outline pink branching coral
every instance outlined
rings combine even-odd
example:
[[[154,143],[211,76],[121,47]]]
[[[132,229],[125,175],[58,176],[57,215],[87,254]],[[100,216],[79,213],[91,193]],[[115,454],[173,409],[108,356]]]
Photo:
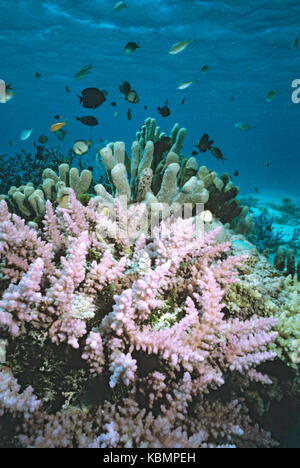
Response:
[[[0,238],[1,273],[0,326],[10,341],[38,335],[44,346],[60,347],[67,360],[72,350],[77,367],[88,368],[87,382],[99,382],[98,395],[106,394],[100,385],[110,389],[103,400],[82,411],[75,390],[74,405],[66,403],[60,411],[50,414],[44,408],[43,394],[39,395],[41,403],[37,405],[30,386],[23,394],[15,382],[10,387],[17,400],[32,401],[29,412],[25,410],[17,434],[22,445],[32,447],[154,447],[188,447],[272,445],[269,435],[252,425],[245,406],[234,397],[226,402],[218,402],[217,394],[230,376],[234,380],[240,374],[245,385],[252,380],[267,384],[271,381],[256,369],[259,364],[276,356],[268,347],[277,336],[273,330],[274,320],[253,318],[243,321],[226,314],[223,298],[229,285],[238,280],[236,271],[245,258],[228,256],[229,243],[217,244],[215,240],[218,230],[201,237],[195,234],[194,219],[175,219],[169,226],[163,223],[156,228],[153,237],[142,235],[135,241],[126,242],[118,237],[102,238],[95,233],[101,222],[110,229],[115,223],[93,200],[84,208],[71,193],[69,209],[55,208],[48,201],[42,230],[29,229],[19,217],[9,214],[5,203],[1,201]],[[7,375],[0,372],[0,388],[7,392]],[[131,209],[130,216],[138,219],[143,209],[138,205]],[[15,412],[11,404],[7,412]],[[216,397],[207,400],[207,395]]]

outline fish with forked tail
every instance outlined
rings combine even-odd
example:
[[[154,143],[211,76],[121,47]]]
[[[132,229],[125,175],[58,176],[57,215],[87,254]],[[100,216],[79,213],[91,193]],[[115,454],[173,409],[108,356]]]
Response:
[[[219,148],[215,147],[211,147],[210,150],[211,154],[218,160],[219,160],[223,163],[225,159],[223,155],[221,150]]]
[[[209,140],[209,135],[205,133],[204,133],[202,137],[197,145],[195,145],[199,150],[201,152],[206,152],[209,148],[210,150],[213,143],[213,140]]]

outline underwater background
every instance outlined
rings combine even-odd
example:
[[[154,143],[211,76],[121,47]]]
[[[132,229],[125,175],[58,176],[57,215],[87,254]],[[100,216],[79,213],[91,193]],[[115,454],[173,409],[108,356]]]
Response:
[[[240,190],[239,197],[244,205],[249,206],[257,224],[249,238],[261,252],[269,248],[272,261],[279,245],[294,249],[297,263],[300,257],[300,158],[299,147],[300,125],[300,104],[292,101],[293,81],[300,78],[300,3],[295,0],[218,0],[208,1],[186,0],[126,0],[124,8],[114,9],[116,1],[48,0],[0,0],[0,77],[13,91],[13,98],[0,106],[0,194],[8,192],[5,183],[8,158],[16,154],[18,158],[26,158],[26,154],[35,153],[40,135],[47,136],[46,148],[59,147],[62,161],[77,140],[91,141],[91,147],[83,159],[82,168],[93,167],[95,183],[103,173],[96,165],[95,156],[98,149],[111,141],[124,141],[128,151],[146,117],[153,117],[168,136],[176,121],[188,130],[181,153],[190,158],[203,133],[207,133],[226,159],[221,163],[208,151],[195,155],[199,166],[205,165],[220,174],[226,171]],[[107,91],[105,102],[96,109],[83,109],[77,96],[88,86]],[[139,103],[129,103],[118,88],[126,80],[139,96]],[[285,445],[300,446],[299,423],[298,429],[285,439]],[[50,131],[52,124],[66,121],[63,138]],[[93,127],[82,124],[76,117],[95,116],[99,123]],[[181,41],[190,41],[179,54],[169,54],[171,48]],[[158,111],[166,102],[171,114],[164,118]],[[140,46],[130,54],[126,52],[125,47],[130,41]],[[92,68],[79,80],[75,75],[90,63]],[[23,131],[34,130],[25,141],[20,138]],[[186,89],[178,89],[181,83],[192,81]],[[242,121],[250,126],[244,130],[237,127]],[[129,108],[132,116],[128,118]]]

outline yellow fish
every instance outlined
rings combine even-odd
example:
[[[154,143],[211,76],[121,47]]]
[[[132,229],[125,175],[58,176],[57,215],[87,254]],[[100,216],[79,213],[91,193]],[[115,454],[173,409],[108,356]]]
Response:
[[[179,53],[183,51],[192,41],[191,38],[190,40],[184,41],[179,42],[173,45],[168,53],[174,55]]]
[[[187,81],[183,82],[179,85],[177,89],[182,90],[186,89],[186,88],[190,87],[193,82],[194,81]]]
[[[59,130],[66,125],[66,121],[62,122],[59,122],[54,124],[50,127],[50,131],[53,132],[55,132]]]

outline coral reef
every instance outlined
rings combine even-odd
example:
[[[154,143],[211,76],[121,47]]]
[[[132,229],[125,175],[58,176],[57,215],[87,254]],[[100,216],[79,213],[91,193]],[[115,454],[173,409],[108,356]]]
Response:
[[[217,230],[203,236],[197,231],[194,218],[172,220],[156,227],[152,236],[141,235],[133,241],[123,236],[124,226],[118,229],[107,208],[93,199],[84,207],[70,190],[68,208],[56,207],[48,200],[42,230],[31,229],[18,215],[9,213],[5,200],[0,205],[1,274],[0,281],[0,316],[1,334],[6,343],[6,358],[0,373],[0,413],[2,429],[12,444],[28,447],[262,447],[274,446],[270,436],[252,423],[242,394],[236,399],[227,388],[242,379],[245,392],[252,381],[269,386],[272,380],[258,369],[261,364],[277,357],[272,345],[277,338],[276,320],[265,316],[260,318],[254,313],[244,317],[227,313],[223,297],[238,282],[237,269],[242,269],[246,256],[229,256],[230,242],[216,244]],[[133,223],[140,218],[141,205],[133,205],[128,215]]]
[[[245,319],[251,317],[254,313],[261,317],[274,317],[277,321],[275,328],[278,334],[273,346],[278,358],[271,363],[266,363],[258,368],[262,371],[267,372],[272,379],[272,386],[262,386],[254,383],[249,386],[244,396],[247,401],[251,417],[277,437],[282,440],[284,434],[291,430],[298,421],[300,416],[300,396],[299,391],[300,375],[299,371],[300,357],[300,292],[299,283],[296,276],[286,276],[286,273],[277,271],[264,256],[259,253],[249,242],[236,235],[232,240],[232,249],[235,254],[247,253],[249,257],[242,269],[239,269],[239,282],[232,285],[225,294],[224,301],[229,313]],[[239,388],[232,389],[233,396],[239,397]]]
[[[239,282],[230,287],[225,297],[228,308],[234,315],[241,316],[246,318],[256,314],[261,317],[274,317],[277,321],[276,327],[278,334],[275,344],[276,353],[287,365],[295,369],[298,369],[299,360],[297,356],[297,351],[300,341],[300,289],[297,277],[292,275],[286,276],[278,271],[270,264],[266,258],[257,251],[252,251],[251,257],[252,261],[249,270],[241,272]],[[241,241],[233,239],[232,245],[235,252],[246,252],[245,246],[238,248]]]
[[[148,207],[155,202],[165,204],[165,212],[162,217],[169,215],[169,209],[175,213],[181,210],[183,204],[205,204],[205,208],[211,211],[222,223],[230,223],[242,213],[242,208],[236,198],[239,192],[239,188],[234,186],[228,175],[224,174],[219,178],[215,172],[211,171],[204,166],[198,169],[198,163],[194,157],[187,159],[182,156],[180,152],[186,132],[186,128],[181,128],[176,124],[168,137],[157,127],[155,119],[148,118],[137,135],[137,141],[133,142],[131,150],[131,159],[126,155],[124,143],[120,142],[110,143],[97,153],[97,162],[101,166],[100,157],[104,165],[113,190],[109,193],[104,186],[100,184],[95,187],[100,202],[113,205],[113,197],[126,196],[129,203],[145,202]],[[250,220],[246,220],[249,233],[252,226]]]
[[[287,250],[283,247],[279,247],[274,258],[274,265],[277,270],[284,273],[288,276],[290,275],[293,277],[296,273],[299,281],[300,279],[300,260],[296,266],[295,250],[291,249]]]
[[[63,162],[70,164],[74,164],[75,155],[71,150],[68,154],[67,157],[62,154],[59,147],[47,147],[44,145],[36,145],[34,142],[34,152],[30,153],[24,150],[17,152],[13,155],[3,155],[0,159],[0,193],[7,194],[11,186],[19,185],[17,186],[26,185],[29,180],[34,186],[38,186],[41,183],[43,170],[48,167],[54,171]]]
[[[68,164],[65,163],[58,166],[59,176],[50,168],[45,169],[42,174],[42,181],[36,190],[32,181],[25,185],[18,187],[12,186],[9,190],[7,196],[0,196],[0,199],[6,200],[11,211],[17,213],[27,220],[40,220],[46,212],[46,200],[55,201],[62,204],[64,200],[66,205],[68,202],[70,188],[74,191],[75,195],[84,202],[84,196],[89,189],[92,179],[92,172],[88,170],[83,170],[80,175],[78,169],[74,167],[70,168]],[[90,197],[86,195],[88,203]]]
[[[267,209],[264,209],[259,216],[254,217],[254,229],[249,238],[252,243],[262,252],[267,249],[274,252],[279,246],[285,243],[284,237],[283,233],[279,231],[274,229],[275,218],[270,215]]]
[[[240,189],[234,185],[227,174],[219,175],[203,166],[199,168],[195,157],[186,158],[180,153],[187,130],[175,124],[169,136],[165,135],[157,125],[155,119],[148,118],[137,134],[137,140],[133,142],[131,158],[126,154],[124,142],[109,143],[106,147],[99,149],[96,155],[96,161],[101,171],[105,167],[105,174],[100,177],[100,183],[96,186],[91,169],[83,169],[81,160],[76,165],[82,169],[81,176],[76,166],[70,168],[67,163],[59,164],[64,158],[60,153],[55,166],[51,160],[51,165],[45,169],[48,158],[39,158],[38,168],[33,167],[33,175],[22,168],[18,169],[25,183],[18,187],[13,184],[6,188],[7,195],[0,195],[0,200],[5,199],[9,206],[10,211],[22,216],[27,220],[39,223],[45,212],[45,200],[56,201],[60,204],[67,205],[69,188],[73,189],[77,197],[83,204],[87,205],[90,197],[95,195],[87,192],[90,186],[96,191],[98,201],[113,209],[116,197],[127,196],[129,204],[143,202],[148,208],[154,203],[161,203],[162,218],[168,217],[170,212],[181,214],[183,204],[190,204],[195,215],[195,204],[203,204],[223,223],[230,223],[238,217],[236,225],[237,232],[248,234],[253,228],[251,217],[246,207],[242,207],[236,198]],[[71,149],[67,157],[70,162],[75,158]],[[39,147],[42,153],[48,151],[43,145]],[[58,166],[59,176],[53,171]],[[27,168],[31,160],[28,155]],[[27,159],[23,157],[19,159],[23,162]]]
[[[284,215],[290,215],[293,217],[299,217],[300,219],[300,210],[297,206],[292,200],[288,198],[284,198],[283,200],[282,198],[282,204],[279,208],[279,209],[283,214]]]
[[[283,424],[286,429],[300,413],[299,376],[300,314],[300,265],[295,259],[300,233],[295,229],[288,249],[286,239],[273,229],[274,220],[266,210],[253,220],[251,212],[236,199],[239,191],[227,174],[219,176],[204,166],[199,168],[195,158],[186,158],[180,153],[187,130],[175,124],[169,136],[162,133],[155,120],[148,118],[132,144],[130,159],[122,142],[109,143],[98,151],[96,158],[99,167],[106,167],[101,183],[95,185],[92,170],[80,170],[65,163],[58,165],[58,175],[51,165],[25,185],[10,187],[0,202],[0,445],[16,447],[127,447],[273,447],[281,436],[279,403],[293,409]],[[281,211],[289,216],[298,215],[293,202],[284,200]],[[197,203],[203,204],[213,222],[203,222],[206,218],[194,208]],[[273,267],[267,259],[278,249]],[[183,220],[182,206],[190,204]]]

